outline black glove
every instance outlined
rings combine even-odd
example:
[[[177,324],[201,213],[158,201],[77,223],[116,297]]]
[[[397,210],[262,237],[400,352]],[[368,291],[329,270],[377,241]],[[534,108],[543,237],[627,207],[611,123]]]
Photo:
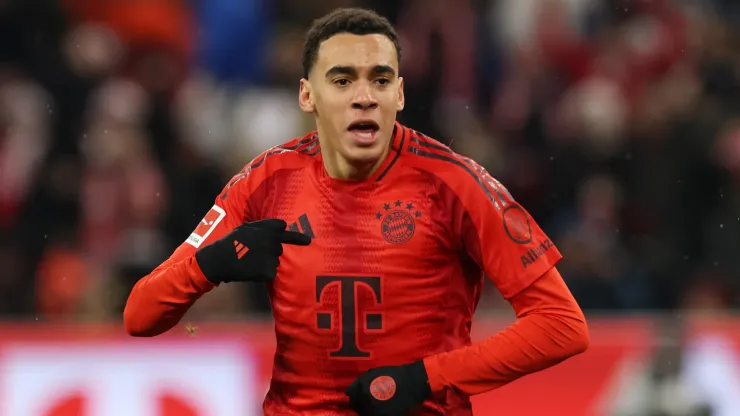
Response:
[[[405,416],[412,410],[423,403],[431,393],[431,389],[428,383],[428,376],[422,360],[413,363],[399,366],[382,367],[370,370],[356,379],[344,393],[350,398],[350,407],[361,416]]]
[[[288,244],[306,246],[310,244],[311,238],[305,234],[286,230],[287,225],[285,221],[278,219],[267,219],[243,224],[237,227],[224,237],[201,248],[196,252],[195,257],[200,269],[208,280],[215,283],[238,281],[243,282],[263,282],[275,279],[279,262],[279,257],[283,252],[282,244]]]

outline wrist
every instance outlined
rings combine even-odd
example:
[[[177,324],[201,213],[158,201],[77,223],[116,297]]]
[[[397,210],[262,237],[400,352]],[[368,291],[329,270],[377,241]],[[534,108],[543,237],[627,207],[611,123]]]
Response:
[[[225,259],[218,258],[219,251],[212,246],[207,246],[197,250],[193,257],[194,262],[197,266],[197,269],[205,280],[211,284],[216,285],[220,284],[222,282],[221,273],[221,269],[223,266]]]
[[[186,260],[191,262],[191,267],[188,267],[190,274],[191,279],[194,285],[199,288],[201,292],[205,292],[219,285],[220,282],[214,282],[208,279],[208,278],[203,271],[199,263],[195,254]]]
[[[419,360],[408,365],[408,371],[409,375],[412,380],[419,380],[424,382],[419,387],[419,394],[424,398],[428,397],[432,393],[431,388],[428,381],[428,374],[423,360]]]

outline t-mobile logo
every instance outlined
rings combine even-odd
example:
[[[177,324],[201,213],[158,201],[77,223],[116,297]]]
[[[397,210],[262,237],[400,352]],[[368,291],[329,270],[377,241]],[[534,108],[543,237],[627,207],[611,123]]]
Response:
[[[332,314],[324,312],[317,313],[317,328],[322,329],[330,329],[341,334],[339,349],[329,352],[330,357],[352,357],[369,358],[371,353],[362,349],[358,344],[357,335],[368,330],[381,330],[383,326],[383,317],[381,313],[376,313],[358,309],[357,292],[361,287],[371,290],[376,304],[380,304],[382,300],[381,291],[381,277],[357,276],[316,276],[316,302],[320,304],[322,293],[332,285],[339,285],[340,301],[340,322],[332,325]],[[365,318],[358,320],[358,315]]]

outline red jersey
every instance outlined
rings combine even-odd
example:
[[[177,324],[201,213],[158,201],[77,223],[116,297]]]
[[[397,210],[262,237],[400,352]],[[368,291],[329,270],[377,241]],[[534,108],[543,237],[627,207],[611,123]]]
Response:
[[[522,206],[518,205],[504,187],[473,160],[457,154],[432,139],[396,123],[389,156],[371,177],[361,182],[330,179],[324,168],[319,141],[315,132],[265,152],[245,167],[225,188],[198,227],[169,260],[152,273],[183,274],[159,310],[147,313],[179,319],[188,306],[214,286],[202,276],[193,255],[197,248],[214,241],[242,223],[267,218],[283,218],[292,229],[314,237],[310,247],[285,246],[276,279],[268,285],[274,317],[277,342],[271,385],[264,403],[265,415],[351,415],[344,389],[369,368],[402,364],[469,346],[472,320],[486,274],[506,299],[511,299],[547,272],[561,259],[561,254]],[[470,415],[470,398],[461,391],[437,388],[418,414]]]

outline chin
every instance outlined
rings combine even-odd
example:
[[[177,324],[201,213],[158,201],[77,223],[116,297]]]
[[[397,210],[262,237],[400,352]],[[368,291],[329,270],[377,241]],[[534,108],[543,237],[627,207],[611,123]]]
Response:
[[[353,146],[351,148],[347,149],[344,155],[351,164],[368,164],[377,162],[383,155],[383,148],[380,146],[363,147]]]

